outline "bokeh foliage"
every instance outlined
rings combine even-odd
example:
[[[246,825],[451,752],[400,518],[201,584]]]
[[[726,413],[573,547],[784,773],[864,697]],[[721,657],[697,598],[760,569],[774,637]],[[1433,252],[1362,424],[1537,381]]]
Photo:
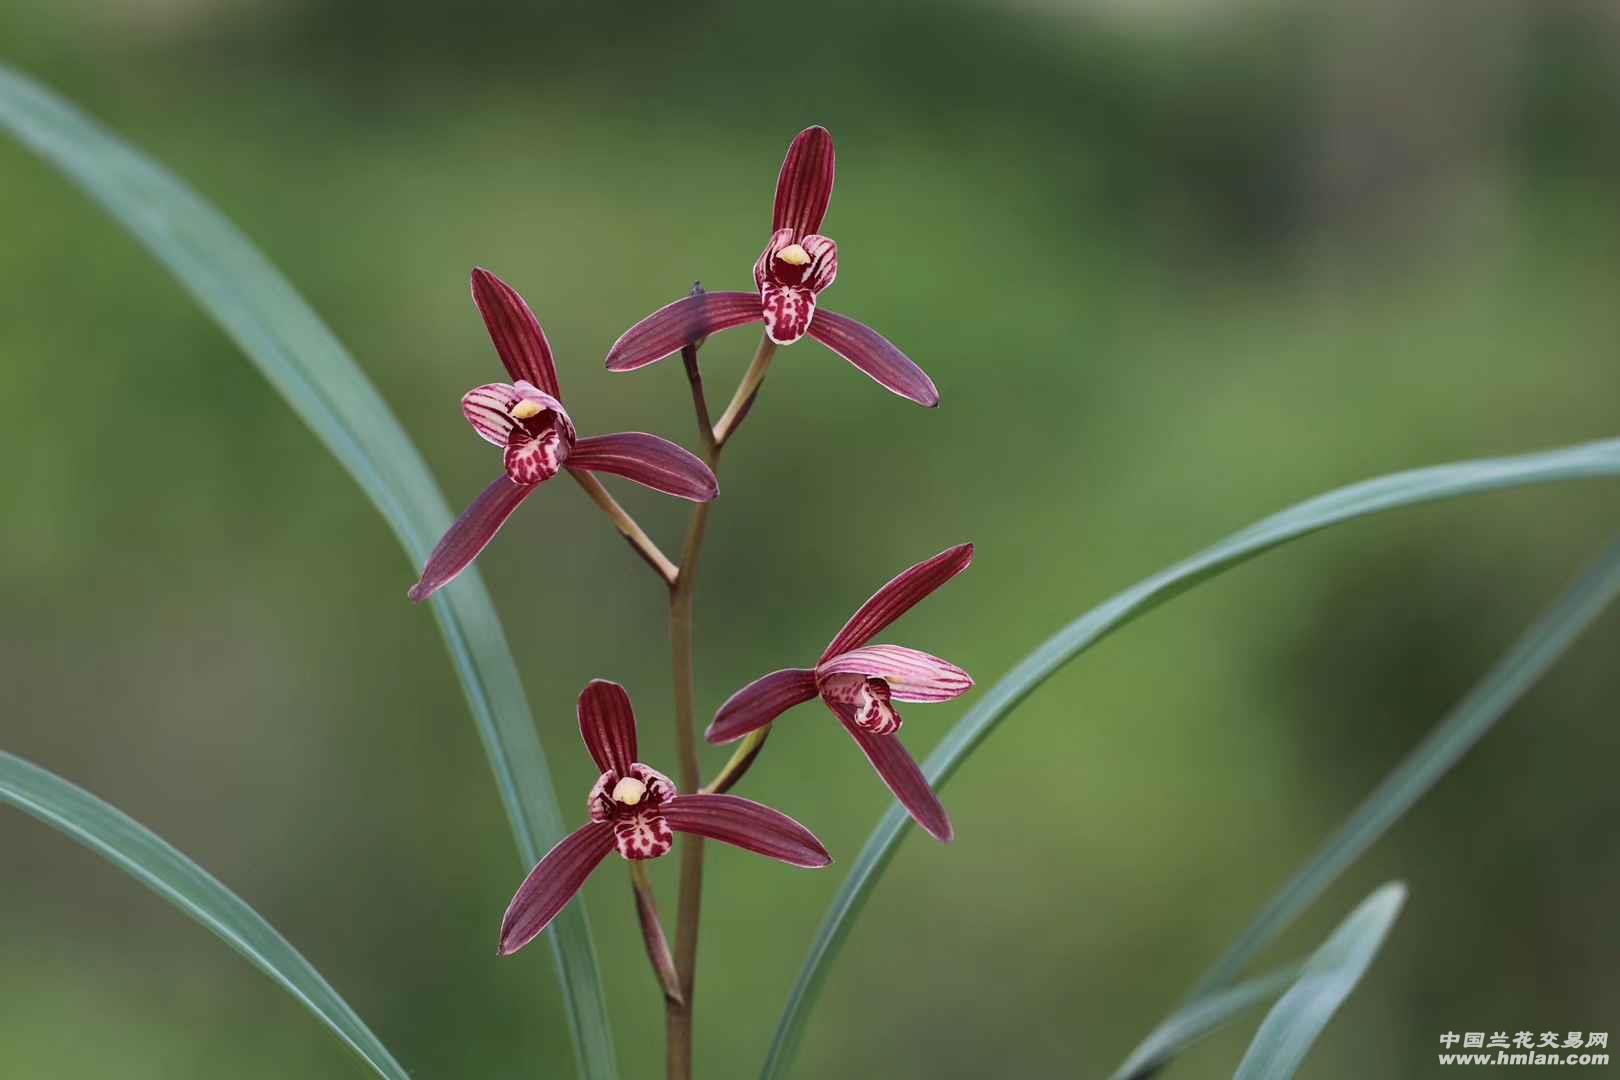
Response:
[[[699,612],[701,698],[711,707],[750,676],[820,646],[855,601],[905,563],[971,536],[979,564],[913,616],[905,639],[961,661],[987,682],[1079,609],[1246,521],[1327,486],[1410,465],[1566,443],[1615,433],[1616,25],[1601,4],[1490,3],[1467,22],[1390,4],[1306,9],[1169,4],[1144,15],[1025,6],[824,5],[801,41],[742,9],[232,3],[33,5],[0,5],[7,54],[186,175],[267,250],[349,343],[457,498],[471,498],[492,464],[455,415],[455,396],[497,369],[464,291],[467,267],[486,263],[525,290],[548,326],[581,425],[691,436],[678,368],[608,377],[598,360],[621,328],[691,283],[740,288],[761,237],[780,149],[805,122],[833,128],[844,166],[827,229],[844,247],[835,305],[894,336],[937,377],[946,404],[933,416],[892,401],[811,344],[785,353],[726,469]],[[492,928],[516,881],[501,810],[429,617],[403,604],[411,569],[346,477],[147,257],[45,167],[1,146],[0,436],[13,467],[0,474],[0,676],[5,744],[104,795],[208,866],[293,938],[416,1074],[532,1075],[567,1042],[541,954],[496,964]],[[1379,519],[1296,546],[1144,621],[1053,681],[967,767],[947,795],[962,834],[951,850],[908,842],[832,977],[805,1050],[803,1074],[978,1075],[1060,1063],[1098,1074],[1117,1062],[1274,887],[1620,524],[1611,488],[1600,484],[1501,495]],[[1614,1011],[1615,794],[1611,618],[1284,944],[1297,955],[1380,880],[1412,885],[1401,936],[1322,1040],[1315,1076],[1421,1075],[1442,1029],[1601,1028]],[[14,887],[0,890],[0,1043],[24,1075],[326,1074],[359,1067],[269,985],[113,870],[9,814],[0,823]],[[669,759],[655,704],[668,692],[661,598],[577,491],[538,497],[485,559],[566,799],[591,781],[570,740],[572,697],[589,676],[611,674],[646,702],[649,758]],[[756,1061],[836,875],[811,879],[719,856],[713,860],[701,986],[702,1066]],[[809,711],[781,727],[750,782],[851,857],[887,801],[863,763]],[[628,1075],[653,1067],[662,1023],[621,881],[588,890]],[[906,738],[922,752],[965,705],[912,710]],[[752,342],[727,334],[705,352],[716,386],[738,372]],[[1198,1049],[1188,1071],[1231,1067],[1247,1030]],[[624,494],[660,537],[674,538],[679,509]]]

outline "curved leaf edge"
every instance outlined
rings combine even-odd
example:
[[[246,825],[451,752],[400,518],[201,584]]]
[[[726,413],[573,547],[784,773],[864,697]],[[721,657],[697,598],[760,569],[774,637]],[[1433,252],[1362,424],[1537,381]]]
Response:
[[[0,126],[76,184],[167,267],[181,286],[225,332],[341,463],[380,512],[410,558],[419,565],[452,517],[420,454],[369,381],[323,321],[254,245],[219,212],[168,170],[117,137],[79,109],[8,66],[0,63]],[[479,731],[526,871],[564,832],[555,792],[516,667],[488,591],[472,569],[431,603]],[[597,958],[583,904],[574,904],[548,930],[580,1073],[592,1080],[613,1080],[618,1072]],[[254,279],[255,290],[233,290],[226,284],[238,276]]]
[[[406,1071],[323,976],[272,926],[248,904],[191,859],[121,811],[74,784],[22,758],[0,751],[0,798],[108,860],[215,934],[290,994],[386,1080],[409,1080]],[[250,932],[285,954],[278,964],[247,936]],[[126,832],[146,848],[144,859],[131,852],[134,844],[111,834],[117,829]],[[205,897],[188,896],[175,874],[188,875]]]
[[[1340,1007],[1363,978],[1385,942],[1405,902],[1408,890],[1401,882],[1391,882],[1374,891],[1346,917],[1306,963],[1297,981],[1282,995],[1263,1020],[1234,1075],[1234,1080],[1289,1080]]]
[[[1399,472],[1333,490],[1280,511],[1139,582],[1084,613],[1037,648],[994,685],[946,735],[923,764],[924,772],[937,789],[947,782],[964,760],[1018,704],[1062,667],[1105,636],[1205,580],[1287,542],[1342,523],[1394,509],[1478,493],[1576,479],[1620,475],[1620,439],[1608,439],[1510,457],[1472,460]],[[904,810],[895,805],[884,815],[856,859],[821,924],[780,1019],[761,1073],[762,1080],[784,1077],[797,1052],[805,1019],[819,992],[828,962],[836,953],[911,822]]]

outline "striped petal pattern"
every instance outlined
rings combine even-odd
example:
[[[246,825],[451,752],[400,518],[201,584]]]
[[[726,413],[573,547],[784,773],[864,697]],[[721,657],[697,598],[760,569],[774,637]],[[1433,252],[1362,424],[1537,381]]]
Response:
[[[971,565],[975,546],[967,543],[949,549],[902,572],[881,588],[853,615],[823,653],[819,663],[824,664],[833,657],[864,645],[922,600]]]
[[[492,444],[504,448],[518,423],[511,415],[511,410],[521,398],[513,384],[493,383],[479,386],[467,392],[462,399],[462,410],[465,417],[480,437]]]
[[[514,954],[535,939],[579,892],[591,873],[614,848],[614,829],[606,823],[591,822],[559,842],[532,870],[514,896],[503,918],[498,953],[503,956]]]
[[[411,601],[420,603],[449,583],[466,568],[487,545],[523,500],[537,488],[533,485],[519,485],[503,475],[489,486],[452,525],[430,555],[419,580],[407,593]]]
[[[866,755],[870,763],[897,799],[923,828],[941,842],[949,843],[955,834],[948,815],[916,763],[897,736],[870,733],[857,724],[849,706],[830,704],[847,731]]]
[[[820,666],[818,676],[822,678],[833,676],[863,676],[884,679],[894,700],[913,702],[940,702],[960,697],[973,687],[973,681],[966,671],[944,660],[921,651],[894,645],[875,645],[844,652]]]
[[[636,719],[627,692],[618,684],[598,679],[589,683],[579,697],[577,707],[580,730],[588,751],[600,772],[627,775],[638,756]]]
[[[475,267],[471,278],[473,299],[483,318],[491,340],[514,382],[525,381],[554,398],[561,398],[561,390],[550,345],[537,318],[518,292],[488,270]]]
[[[560,400],[539,390],[527,381],[515,384],[495,383],[481,385],[467,392],[462,398],[462,412],[477,433],[488,442],[504,448],[510,444],[513,432],[524,426],[512,413],[521,403],[527,403],[531,408],[526,410],[532,418],[548,411],[556,417],[560,431],[570,442],[575,438],[576,432],[572,421]]]
[[[568,454],[568,467],[619,475],[652,489],[694,502],[709,502],[719,494],[718,483],[711,469],[700,459],[680,446],[659,437],[644,433],[620,433],[579,439]]]
[[[773,721],[782,713],[817,696],[816,672],[808,669],[785,669],[761,677],[735,693],[718,711],[705,736],[708,742],[719,744],[733,741]]]
[[[891,392],[925,407],[932,408],[939,404],[940,395],[931,378],[892,343],[872,329],[850,318],[821,309],[809,324],[807,333]]]
[[[779,173],[773,211],[772,230],[791,228],[798,237],[819,231],[829,207],[836,176],[836,156],[832,137],[827,129],[818,125],[804,129],[792,142]]]
[[[663,808],[664,819],[673,830],[720,841],[800,868],[822,868],[833,861],[824,846],[808,829],[790,817],[764,805],[737,796],[717,794],[676,795]]]
[[[758,293],[726,292],[704,292],[682,298],[645,317],[620,336],[609,351],[605,363],[608,371],[627,372],[655,363],[716,332],[761,321],[761,303]]]

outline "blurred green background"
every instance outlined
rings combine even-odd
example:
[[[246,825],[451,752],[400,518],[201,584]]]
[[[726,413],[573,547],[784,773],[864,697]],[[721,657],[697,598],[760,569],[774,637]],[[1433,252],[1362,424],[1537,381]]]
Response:
[[[728,460],[698,600],[700,701],[708,711],[757,673],[811,658],[858,602],[902,566],[969,538],[979,562],[887,636],[958,660],[986,686],[1060,624],[1118,589],[1283,504],[1381,471],[1608,437],[1619,431],[1620,15],[1608,0],[1485,0],[1465,5],[1216,2],[695,5],[228,0],[0,0],[0,52],[186,176],[266,250],[354,351],[461,507],[494,475],[495,459],[458,416],[461,391],[500,372],[467,294],[468,268],[487,264],[524,291],[548,329],[581,431],[642,429],[693,442],[680,365],[610,377],[599,361],[620,330],[689,287],[747,288],[787,140],[815,121],[836,134],[841,178],[826,229],[842,246],[842,275],[825,303],[886,332],[934,375],[945,404],[929,413],[892,398],[810,341],[784,353]],[[348,477],[162,270],[61,178],[8,142],[0,163],[0,743],[109,799],[212,869],[298,945],[420,1077],[570,1076],[571,1053],[546,950],[495,961],[497,920],[523,873],[432,618],[403,597],[415,574]],[[1018,711],[947,788],[957,843],[910,836],[831,973],[797,1076],[1096,1076],[1118,1063],[1282,880],[1620,527],[1614,485],[1590,482],[1410,510],[1352,525],[1267,556],[1154,614],[1075,663]],[[1620,786],[1614,782],[1620,618],[1613,614],[1273,952],[1279,961],[1306,950],[1377,882],[1404,877],[1413,897],[1384,954],[1306,1066],[1310,1077],[1431,1076],[1442,1030],[1614,1030],[1620,1010]],[[8,1077],[362,1076],[360,1062],[258,972],[119,872],[30,819],[0,813],[0,1073]],[[624,681],[638,704],[646,759],[672,767],[663,596],[576,487],[561,482],[529,503],[484,557],[572,822],[594,777],[574,729],[573,698],[593,675]],[[720,849],[710,858],[699,993],[700,1073],[750,1075],[842,867],[814,876]],[[792,713],[741,790],[804,818],[847,866],[889,799],[826,714]],[[619,868],[587,888],[626,1076],[660,1072],[663,1017]],[[718,408],[755,342],[742,330],[713,338],[703,357]],[[678,546],[684,506],[617,483],[614,488],[668,550]],[[1229,1075],[1254,1019],[1190,1053],[1173,1075]],[[908,710],[907,742],[920,757],[973,700]],[[654,873],[672,908],[674,859]]]

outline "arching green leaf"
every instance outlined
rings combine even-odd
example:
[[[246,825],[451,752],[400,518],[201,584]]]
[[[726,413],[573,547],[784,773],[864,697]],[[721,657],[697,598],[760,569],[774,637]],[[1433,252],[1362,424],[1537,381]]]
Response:
[[[1234,1080],[1290,1080],[1331,1018],[1363,976],[1382,945],[1406,898],[1406,889],[1401,883],[1391,883],[1374,892],[1343,922],[1309,960],[1299,978],[1268,1013],[1235,1073]]]
[[[1289,969],[1247,981],[1235,987],[1188,1002],[1160,1023],[1133,1051],[1112,1076],[1111,1080],[1141,1080],[1194,1044],[1261,1002],[1275,998],[1296,981],[1300,973],[1298,969]]]
[[[232,339],[352,475],[394,531],[413,567],[419,567],[451,520],[449,510],[419,453],[351,356],[293,287],[228,220],[171,173],[38,84],[0,65],[0,127],[67,175],[156,256]],[[525,871],[565,832],[548,767],[503,629],[481,577],[471,569],[430,601],[488,755]],[[609,1080],[618,1074],[596,958],[583,905],[576,902],[559,917],[547,933],[558,967],[582,1075],[592,1080]]]
[[[965,759],[1017,705],[1064,665],[1104,637],[1175,596],[1274,547],[1334,525],[1392,509],[1512,487],[1620,474],[1620,438],[1513,457],[1477,460],[1400,472],[1341,488],[1283,510],[1134,585],[1085,613],[1036,649],[990,689],[951,730],[922,765],[925,773],[936,788],[946,783]],[[885,814],[855,861],[819,929],[777,1028],[762,1075],[767,1080],[783,1077],[792,1062],[804,1024],[832,959],[911,821],[904,810],[896,805]]]
[[[0,751],[0,803],[8,803],[54,827],[111,861],[220,937],[289,992],[387,1080],[406,1080],[406,1072],[352,1009],[295,948],[247,904],[207,872],[146,828],[82,789],[18,757]]]

